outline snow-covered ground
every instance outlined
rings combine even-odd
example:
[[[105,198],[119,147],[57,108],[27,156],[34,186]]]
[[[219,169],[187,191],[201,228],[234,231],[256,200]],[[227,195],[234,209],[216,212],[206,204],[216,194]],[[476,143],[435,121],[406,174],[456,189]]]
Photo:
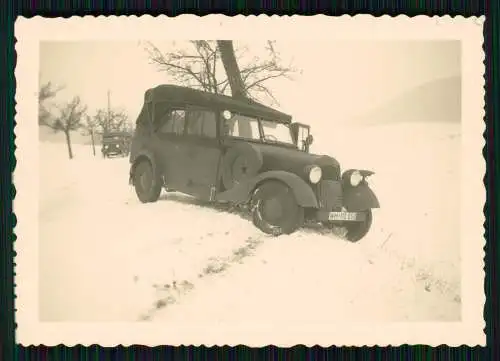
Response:
[[[161,200],[152,204],[140,204],[128,182],[128,158],[103,159],[98,155],[94,157],[88,145],[74,145],[75,159],[69,161],[64,143],[40,142],[39,256],[40,278],[40,320],[45,321],[171,321],[176,320],[269,322],[285,320],[314,322],[349,321],[459,321],[461,316],[460,279],[460,124],[421,124],[384,125],[339,131],[331,134],[316,128],[313,152],[335,155],[344,168],[362,167],[376,171],[371,183],[381,202],[381,209],[375,211],[372,231],[360,243],[352,244],[320,230],[307,228],[288,236],[274,238],[261,234],[244,215],[231,213],[213,206],[200,204],[193,199],[179,194],[163,194]]]

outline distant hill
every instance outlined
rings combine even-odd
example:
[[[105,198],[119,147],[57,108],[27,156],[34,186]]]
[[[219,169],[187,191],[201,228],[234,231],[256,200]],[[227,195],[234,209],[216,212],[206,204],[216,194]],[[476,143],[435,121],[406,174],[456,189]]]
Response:
[[[361,116],[353,118],[349,122],[355,125],[373,125],[406,122],[436,122],[457,123],[461,123],[461,76],[452,77],[435,80],[421,85],[405,92],[395,98],[382,106],[376,108]]]

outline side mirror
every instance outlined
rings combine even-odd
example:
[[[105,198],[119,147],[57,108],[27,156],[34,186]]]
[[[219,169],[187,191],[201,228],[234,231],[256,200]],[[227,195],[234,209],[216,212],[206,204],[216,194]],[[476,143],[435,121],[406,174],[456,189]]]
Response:
[[[308,153],[309,152],[310,146],[313,142],[313,136],[310,134],[309,133],[303,142],[304,151]]]

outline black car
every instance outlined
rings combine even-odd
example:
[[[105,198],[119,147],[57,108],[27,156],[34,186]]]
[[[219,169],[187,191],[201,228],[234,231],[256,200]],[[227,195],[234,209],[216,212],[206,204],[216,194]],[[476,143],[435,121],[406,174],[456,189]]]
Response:
[[[126,133],[122,132],[110,132],[103,134],[102,140],[102,145],[101,152],[104,158],[114,156],[120,156],[125,157],[129,155],[130,151],[130,147],[129,145],[131,136]]]
[[[134,186],[139,200],[144,203],[158,201],[162,188],[188,194],[207,201],[250,206],[254,225],[267,234],[277,235],[292,233],[309,220],[330,227],[335,225],[347,228],[346,239],[355,242],[365,237],[372,223],[372,209],[379,207],[379,201],[365,180],[374,172],[367,170],[347,170],[342,173],[340,166],[335,158],[325,155],[309,154],[309,147],[313,140],[309,125],[292,122],[291,116],[250,100],[239,100],[229,97],[172,85],[161,85],[146,91],[144,104],[136,123],[136,128],[131,145],[129,182]]]

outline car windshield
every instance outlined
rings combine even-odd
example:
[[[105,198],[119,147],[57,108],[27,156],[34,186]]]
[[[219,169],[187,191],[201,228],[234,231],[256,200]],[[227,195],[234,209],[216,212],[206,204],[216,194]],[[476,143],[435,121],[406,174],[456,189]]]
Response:
[[[240,114],[232,114],[230,119],[225,119],[223,129],[224,135],[229,136],[257,140],[261,139],[259,128],[259,122],[258,118],[248,116]],[[294,144],[289,128],[286,124],[270,121],[260,120],[263,131],[263,137],[264,141],[273,143],[278,142],[290,144]]]
[[[291,134],[290,129],[286,124],[275,122],[262,120],[261,122],[264,135],[264,139],[265,141],[286,143],[290,144],[294,144]]]

